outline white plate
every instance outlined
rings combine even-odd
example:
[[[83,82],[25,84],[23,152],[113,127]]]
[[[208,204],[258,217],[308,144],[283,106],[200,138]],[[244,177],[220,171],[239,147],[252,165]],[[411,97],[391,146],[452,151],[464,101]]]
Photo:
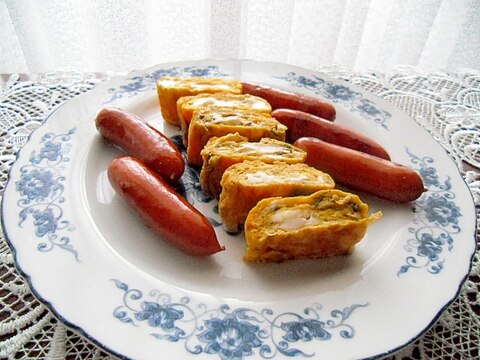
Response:
[[[349,84],[300,68],[278,64],[231,60],[219,61],[203,61],[165,64],[110,81],[67,103],[52,114],[41,128],[34,132],[12,168],[3,201],[3,223],[19,267],[27,277],[35,293],[64,321],[102,346],[120,355],[137,359],[161,358],[194,359],[286,358],[298,355],[340,359],[377,357],[393,352],[412,341],[426,330],[455,298],[469,271],[475,247],[475,212],[472,197],[454,163],[437,143],[411,119],[387,103]],[[196,174],[188,171],[184,177],[186,196],[216,224],[217,235],[228,250],[205,259],[188,256],[155,237],[115,195],[106,177],[106,167],[120,151],[102,140],[94,127],[94,117],[105,106],[116,106],[138,114],[171,136],[178,135],[178,130],[162,122],[156,97],[155,80],[163,75],[201,76],[222,76],[255,82],[330,99],[337,107],[337,121],[374,138],[386,148],[394,160],[419,171],[428,189],[416,203],[397,205],[360,193],[373,211],[381,210],[385,215],[369,228],[365,237],[351,256],[317,261],[297,261],[281,264],[249,265],[242,262],[244,235],[229,236],[222,230],[214,201],[205,201],[198,189]]]

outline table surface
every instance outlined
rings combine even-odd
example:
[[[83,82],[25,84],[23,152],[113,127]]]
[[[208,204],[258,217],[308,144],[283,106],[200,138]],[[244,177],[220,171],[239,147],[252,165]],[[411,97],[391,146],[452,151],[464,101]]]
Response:
[[[335,67],[318,69],[330,76],[348,81],[386,100],[401,109],[427,130],[441,144],[456,163],[474,198],[478,221],[480,212],[480,71],[465,70],[454,73],[427,73],[411,68],[400,68],[390,74],[358,73]],[[31,359],[51,358],[56,359],[100,359],[115,358],[66,326],[54,317],[53,313],[33,295],[26,282],[15,268],[14,257],[0,231],[0,358]],[[10,74],[1,76],[0,97],[0,194],[2,194],[8,179],[8,172],[15,159],[15,154],[28,139],[29,134],[43,123],[50,113],[66,101],[88,91],[110,77],[104,74],[55,72],[46,74],[26,75]],[[424,335],[389,358],[402,359],[442,359],[446,358],[467,359],[479,358],[480,328],[480,250],[478,245],[471,271],[458,297]],[[480,231],[477,227],[477,240],[480,235]]]

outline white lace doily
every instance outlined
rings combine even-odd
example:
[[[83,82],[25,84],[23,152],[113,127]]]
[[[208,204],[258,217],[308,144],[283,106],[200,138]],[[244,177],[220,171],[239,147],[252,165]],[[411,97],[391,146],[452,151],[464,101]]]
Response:
[[[397,69],[395,73],[385,74],[360,74],[334,67],[317,69],[333,77],[341,78],[359,86],[387,100],[404,111],[433,135],[443,146],[457,164],[474,197],[479,223],[480,218],[480,72],[469,70],[459,71],[454,74],[439,73],[431,74],[408,68]],[[0,231],[0,358],[25,359],[109,359],[115,358],[71,330],[56,319],[49,309],[37,300],[23,278],[15,268],[13,255]],[[52,73],[22,79],[19,75],[4,76],[0,90],[0,192],[2,195],[8,176],[8,172],[15,159],[15,154],[27,140],[30,133],[41,125],[48,115],[64,102],[89,90],[109,76],[80,73]],[[479,358],[480,330],[480,246],[473,261],[472,270],[459,296],[431,328],[421,337],[389,359],[442,359],[447,358],[470,359]],[[476,236],[480,239],[480,228]]]

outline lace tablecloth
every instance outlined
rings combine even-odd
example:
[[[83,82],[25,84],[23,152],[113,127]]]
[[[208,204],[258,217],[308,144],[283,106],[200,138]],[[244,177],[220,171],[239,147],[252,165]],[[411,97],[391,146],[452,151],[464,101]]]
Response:
[[[442,145],[457,164],[463,177],[473,193],[479,221],[480,212],[480,72],[468,70],[450,74],[444,73],[427,74],[414,69],[398,69],[392,74],[355,73],[342,69],[329,67],[318,69],[333,77],[341,78],[357,85],[385,99],[404,111],[429,132]],[[73,331],[57,320],[49,309],[36,299],[28,285],[16,269],[12,252],[0,232],[0,358],[31,359],[104,359],[115,358]],[[51,73],[33,76],[4,75],[0,89],[0,194],[3,194],[10,167],[15,160],[15,154],[27,140],[30,133],[41,125],[50,113],[64,102],[92,89],[98,83],[109,79],[107,75],[76,73]],[[459,296],[430,329],[421,338],[389,358],[394,359],[475,359],[480,357],[480,252],[478,248],[470,274]],[[477,228],[477,239],[480,234]]]

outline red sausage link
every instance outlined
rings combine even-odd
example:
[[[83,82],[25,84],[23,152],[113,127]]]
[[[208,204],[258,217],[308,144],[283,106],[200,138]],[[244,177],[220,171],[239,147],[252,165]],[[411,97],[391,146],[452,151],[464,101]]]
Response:
[[[425,191],[422,179],[414,170],[399,164],[364,153],[325,142],[316,138],[306,137],[296,140],[294,145],[307,152],[306,163],[331,175],[334,180],[353,189],[362,191],[395,202],[408,202],[417,199]]]
[[[336,118],[336,109],[331,103],[313,96],[306,95],[260,85],[246,82],[242,82],[243,92],[245,94],[249,94],[261,97],[269,102],[273,109],[284,108],[303,111],[323,118],[332,121]]]
[[[178,194],[159,176],[137,159],[129,156],[124,156],[113,160],[108,168],[108,177],[113,187],[123,200],[135,210],[150,228],[168,242],[189,254],[196,256],[208,256],[225,249],[219,244],[214,230],[208,219]]]
[[[388,160],[390,160],[390,157],[386,150],[378,143],[364,135],[347,128],[337,123],[332,122],[311,114],[296,110],[286,109],[277,109],[272,112],[272,116],[287,127],[287,141],[292,143],[302,137],[315,137],[327,142],[366,153]]]
[[[101,135],[106,139],[119,147],[129,155],[133,156],[139,159],[165,179],[170,182],[176,182],[183,174],[185,165],[183,157],[172,141],[167,137],[145,123],[136,115],[117,108],[103,108],[96,117],[96,126]]]

